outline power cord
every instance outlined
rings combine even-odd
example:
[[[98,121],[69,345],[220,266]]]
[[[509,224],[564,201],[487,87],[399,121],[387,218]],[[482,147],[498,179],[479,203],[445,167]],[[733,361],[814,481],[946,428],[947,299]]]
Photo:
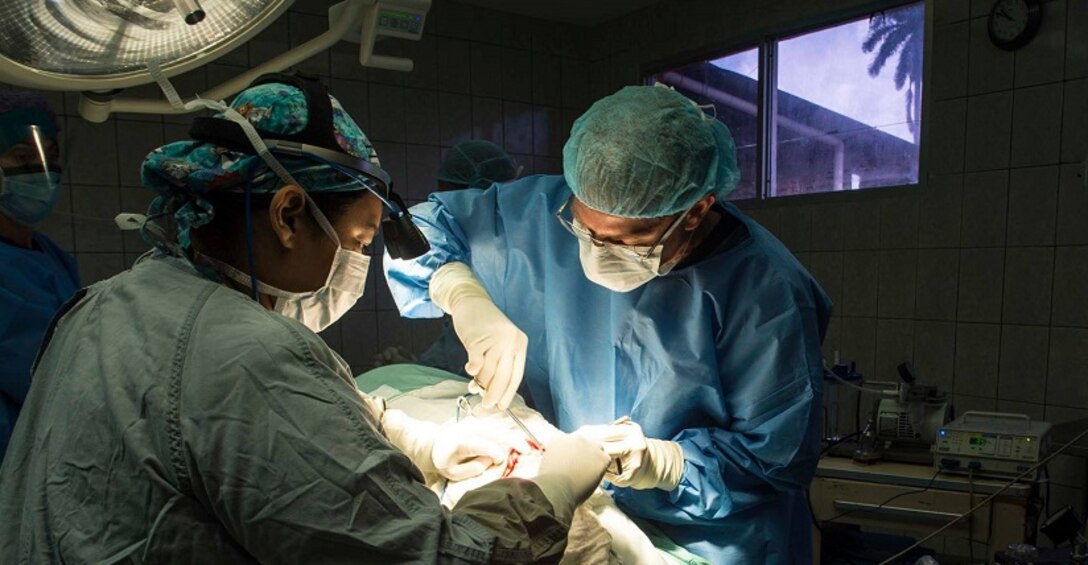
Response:
[[[832,522],[855,512],[875,512],[881,509],[893,501],[904,496],[919,494],[923,493],[931,489],[934,482],[941,472],[938,470],[933,475],[928,482],[925,487],[900,493],[893,496],[884,501],[877,506],[872,508],[856,508],[840,513],[824,522]]]

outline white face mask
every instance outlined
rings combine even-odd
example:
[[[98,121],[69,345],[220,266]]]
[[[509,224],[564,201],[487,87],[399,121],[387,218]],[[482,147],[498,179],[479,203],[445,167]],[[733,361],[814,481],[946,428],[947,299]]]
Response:
[[[616,292],[629,292],[645,284],[654,278],[667,274],[676,264],[675,259],[662,266],[662,258],[664,241],[653,247],[626,246],[622,248],[607,246],[599,246],[590,241],[579,239],[579,258],[586,277],[593,282]],[[580,228],[584,227],[575,219],[574,224]]]
[[[300,322],[316,333],[321,331],[336,322],[362,297],[371,258],[361,253],[344,249],[341,245],[337,234],[321,211],[307,194],[308,207],[317,222],[336,245],[336,252],[326,282],[321,288],[306,292],[288,292],[257,281],[257,291],[276,297],[274,311]],[[248,287],[251,281],[248,275],[224,263],[212,260],[224,275]]]

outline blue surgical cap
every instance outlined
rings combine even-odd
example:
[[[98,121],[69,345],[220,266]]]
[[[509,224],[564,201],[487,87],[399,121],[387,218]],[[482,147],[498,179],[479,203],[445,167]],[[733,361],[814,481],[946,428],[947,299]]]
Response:
[[[517,173],[517,168],[512,158],[494,143],[482,140],[472,140],[457,144],[449,150],[439,167],[437,174],[437,180],[473,188],[488,188],[492,183],[505,182],[514,179]]]
[[[629,86],[596,102],[575,122],[563,152],[564,176],[576,197],[592,209],[615,216],[634,218],[651,218],[671,215],[685,210],[707,195],[724,196],[734,189],[739,178],[734,142],[727,126],[703,112],[693,101],[668,88],[656,86]]]

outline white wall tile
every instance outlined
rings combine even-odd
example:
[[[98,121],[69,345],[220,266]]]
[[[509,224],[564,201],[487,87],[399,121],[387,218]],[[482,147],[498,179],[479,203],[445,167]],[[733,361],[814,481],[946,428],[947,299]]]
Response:
[[[944,23],[964,20],[970,17],[971,0],[940,0],[933,3],[934,19],[935,23]]]
[[[963,214],[960,245],[967,247],[1000,246],[1005,245],[1006,233],[1008,186],[1008,173],[1004,170],[979,173],[969,173],[964,176]]]
[[[852,250],[875,249],[879,248],[880,234],[881,200],[868,200],[859,202],[851,202],[844,205],[842,220],[844,225],[843,232],[843,245],[845,250]]]
[[[461,39],[455,39],[447,37],[437,37],[436,41],[437,47],[437,80],[438,89],[445,92],[454,92],[462,94],[470,94],[472,70],[470,59],[471,55],[471,44]]]
[[[1062,162],[1082,162],[1088,155],[1088,79],[1072,80],[1065,83],[1063,120],[1062,131]]]
[[[339,101],[342,107],[368,136],[372,138],[370,130],[369,83],[360,81],[335,78],[330,81],[330,94]]]
[[[369,99],[370,121],[367,133],[372,141],[395,142],[404,142],[406,125],[405,93],[403,88],[399,86],[371,83],[369,87]]]
[[[985,322],[996,323],[1001,321],[1005,248],[981,248],[979,249],[964,249],[960,251],[959,283],[957,320],[969,322]]]
[[[1088,76],[1088,3],[1081,0],[1069,0],[1067,5],[1066,55],[1065,68],[1065,79],[1072,79]]]
[[[917,251],[913,250],[882,250],[879,260],[878,307],[878,315],[883,318],[913,318],[915,314]]]
[[[899,364],[905,361],[913,362],[914,342],[914,320],[879,319],[877,326],[877,337],[875,362],[876,366],[874,374],[876,379],[895,382],[899,379],[897,368]]]
[[[163,127],[161,123],[138,121],[116,120],[117,135],[118,169],[120,184],[124,186],[142,186],[141,175],[142,164],[146,156],[155,149],[164,144]]]
[[[315,15],[299,13],[295,10],[287,14],[291,46],[298,46],[314,38],[328,30],[329,24],[327,15]],[[329,51],[323,51],[297,65],[298,69],[308,73],[328,76],[330,74]]]
[[[938,100],[932,106],[931,118],[927,125],[930,129],[928,154],[930,172],[934,174],[946,174],[964,171],[965,141],[966,137],[967,99]]]
[[[1088,247],[1084,246],[1056,248],[1054,279],[1052,323],[1057,326],[1069,326],[1088,327],[1088,256]]]
[[[932,75],[933,100],[940,100],[965,96],[967,91],[969,30],[970,23],[966,21],[939,25],[934,28]]]
[[[836,312],[841,308],[842,301],[843,265],[844,256],[843,252],[813,252],[811,257],[809,270],[832,301]]]
[[[405,138],[408,143],[436,145],[440,145],[439,95],[435,90],[404,89],[405,120]]]
[[[532,128],[533,138],[532,153],[543,156],[561,157],[563,144],[566,134],[562,126],[563,121],[561,111],[553,107],[533,106],[533,124]]]
[[[967,395],[984,398],[996,398],[999,369],[1000,326],[993,324],[961,324],[957,325],[955,360],[955,376],[954,391],[956,395]]]
[[[425,200],[436,188],[436,177],[441,158],[441,151],[439,147],[422,145],[406,145],[406,175],[403,185],[398,185],[397,190],[407,198],[414,200]]]
[[[398,185],[406,181],[406,176],[405,145],[400,143],[393,143],[381,141],[373,141],[375,151],[381,163],[381,167],[390,175],[394,183]]]
[[[794,253],[809,251],[811,239],[812,221],[812,212],[810,208],[805,206],[789,206],[782,209],[781,213],[780,240]]]
[[[965,158],[964,163],[964,171],[981,171],[1005,168],[1009,166],[1013,101],[1013,93],[1008,91],[969,97],[968,102]]]
[[[352,370],[353,374],[358,375],[372,368],[375,357],[379,350],[378,345],[377,318],[373,312],[347,312],[340,322],[342,347],[341,354]]]
[[[395,311],[380,311],[376,313],[377,321],[378,347],[379,352],[389,347],[401,346],[407,348],[411,348],[411,331],[408,325],[408,320],[400,316],[399,312]]]
[[[587,61],[569,58],[564,58],[561,63],[562,97],[562,107],[582,110],[586,109],[592,102],[590,91],[590,67]]]
[[[1058,212],[1057,241],[1058,245],[1078,244],[1083,245],[1088,243],[1088,224],[1085,220],[1088,216],[1088,193],[1082,180],[1078,175],[1082,174],[1083,168],[1080,164],[1070,164],[1061,166],[1060,184],[1058,202]]]
[[[504,146],[503,114],[502,110],[503,104],[500,99],[473,97],[472,102],[473,134],[476,139],[482,139],[490,141],[501,147]]]
[[[472,70],[471,93],[475,96],[498,98],[503,98],[503,67],[505,62],[502,49],[494,46],[480,43],[473,41],[471,49],[471,66]]]
[[[862,373],[868,378],[873,378],[875,365],[876,338],[877,322],[875,318],[843,317],[841,334],[842,346],[840,357],[843,362],[856,362],[858,371]]]
[[[1015,86],[1019,87],[1062,80],[1065,64],[1066,38],[1066,0],[1055,0],[1045,4],[1041,26],[1035,37],[1025,46],[1015,51]]]
[[[874,251],[846,251],[844,255],[842,315],[847,316],[875,316],[877,312],[879,263],[879,253]]]
[[[561,70],[561,59],[557,56],[540,53],[534,53],[532,63],[532,76],[533,104],[561,107],[562,99]]]
[[[507,48],[502,50],[501,54],[503,61],[501,68],[494,70],[502,75],[502,96],[505,100],[529,103],[532,102],[532,75],[531,71],[532,59],[532,53],[528,50]]]
[[[972,95],[1009,89],[1013,86],[1014,72],[1014,53],[996,47],[989,38],[987,30],[987,22],[985,18],[971,20],[970,37],[968,83],[968,93]]]
[[[938,248],[959,246],[963,193],[963,174],[953,174],[950,175],[931,176],[928,183],[918,188],[919,211],[918,216],[918,247],[923,248]]]
[[[1062,98],[1063,94],[1061,82],[1036,87],[1016,89],[1014,97],[1011,167],[1022,167],[1058,163],[1060,154]]]
[[[119,180],[117,166],[118,155],[117,150],[116,121],[111,120],[101,124],[93,124],[81,119],[74,119],[66,121],[67,130],[63,133],[67,167],[64,174],[70,181],[85,185],[103,185],[116,186]]]
[[[73,226],[75,250],[79,252],[96,252],[123,253],[124,249],[120,231],[114,222],[114,218],[120,211],[120,199],[119,188],[115,186],[72,185]]]
[[[1049,346],[1049,327],[1005,325],[1002,328],[1000,351],[1000,365],[998,395],[999,399],[1035,403],[1044,403],[1046,394]]]
[[[957,310],[959,271],[959,249],[926,249],[918,251],[915,317],[920,320],[956,320]]]
[[[359,81],[367,80],[367,67],[362,66],[359,62],[360,45],[354,43],[342,41],[333,45],[329,50],[330,68],[330,74],[333,79],[347,79]]]
[[[419,41],[408,41],[404,43],[403,55],[413,61],[413,67],[412,71],[404,75],[404,86],[412,88],[435,89],[437,85],[438,67],[437,56],[437,45],[438,41],[436,37],[425,33]]]
[[[921,384],[937,386],[942,391],[949,392],[953,390],[954,376],[955,346],[956,324],[951,322],[915,321],[913,363],[918,380]]]
[[[518,102],[503,102],[503,131],[504,149],[509,152],[520,153],[534,153],[534,137],[533,133],[534,119],[534,110],[532,105]]]
[[[1007,241],[1008,245],[1052,245],[1055,240],[1059,177],[1060,172],[1057,166],[1023,169],[1015,169],[1010,172]]]
[[[812,231],[810,248],[814,251],[839,251],[843,249],[843,236],[844,224],[843,215],[846,208],[841,204],[835,203],[833,204],[825,204],[812,207]]]
[[[1050,322],[1051,296],[1054,265],[1054,247],[1011,247],[1006,250],[1004,281],[1003,318],[1004,323],[1045,325]]]
[[[441,142],[443,146],[449,147],[466,140],[473,138],[473,126],[472,99],[466,95],[451,93],[439,93],[439,113]]]
[[[1088,398],[1088,379],[1084,378],[1088,371],[1088,347],[1084,347],[1088,340],[1088,329],[1055,327],[1051,329],[1049,364],[1046,392],[1048,405],[1065,406],[1084,409],[1085,404],[1084,399]]]

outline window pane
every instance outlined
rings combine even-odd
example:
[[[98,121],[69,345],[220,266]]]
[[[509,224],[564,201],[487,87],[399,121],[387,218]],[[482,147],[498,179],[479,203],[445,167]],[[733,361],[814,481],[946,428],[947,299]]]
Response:
[[[876,13],[870,17],[777,42],[776,143],[774,196],[910,184],[917,183],[918,173],[924,19],[923,2]]]
[[[706,110],[728,126],[736,143],[740,180],[736,188],[729,196],[731,200],[756,198],[756,183],[758,115],[757,117],[759,69],[758,48],[748,50],[712,60],[704,61],[653,75],[650,80],[669,85],[701,105],[713,105],[713,109]]]

